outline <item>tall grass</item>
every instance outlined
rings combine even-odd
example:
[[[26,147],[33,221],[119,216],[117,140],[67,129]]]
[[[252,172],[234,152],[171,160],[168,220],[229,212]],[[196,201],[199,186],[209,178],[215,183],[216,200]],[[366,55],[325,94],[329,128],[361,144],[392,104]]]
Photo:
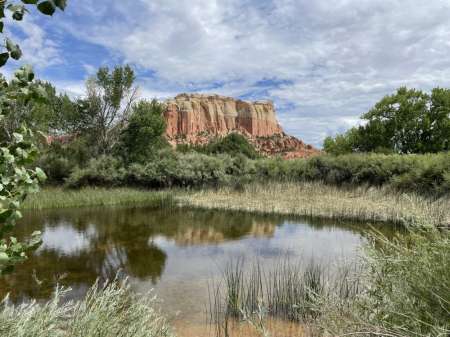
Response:
[[[33,210],[49,208],[56,208],[104,205],[112,205],[136,203],[143,203],[162,206],[163,205],[171,204],[172,198],[172,193],[170,190],[166,191],[153,191],[130,188],[85,188],[78,190],[74,190],[58,188],[44,188],[40,193],[28,196],[22,207],[25,210]]]
[[[220,189],[206,189],[199,191],[183,192],[177,193],[175,200],[179,205],[197,208],[252,212],[262,214],[280,214],[304,216],[319,218],[334,218],[365,221],[377,221],[400,222],[404,219],[411,220],[411,208],[415,208],[420,215],[431,219],[438,225],[450,225],[450,199],[445,197],[437,198],[426,197],[415,193],[401,193],[388,186],[380,187],[361,186],[352,188],[332,186],[319,182],[294,182],[278,183],[274,182],[262,184],[245,184],[240,188],[225,187]]]
[[[324,318],[316,322],[316,326],[324,333],[330,333],[334,335],[411,336],[450,336],[450,233],[449,229],[437,228],[431,221],[417,215],[413,222],[406,223],[408,231],[406,235],[398,234],[391,241],[379,231],[373,229],[367,233],[368,243],[360,248],[362,253],[358,261],[363,271],[354,277],[363,287],[362,294],[350,301],[343,301],[330,288],[322,294],[316,294],[312,307]],[[335,308],[344,308],[344,312],[338,312]]]
[[[281,319],[286,319],[301,323],[309,323],[318,317],[318,310],[311,308],[317,294],[323,295],[331,287],[340,300],[355,298],[361,289],[359,283],[349,279],[349,275],[353,274],[355,270],[350,267],[340,268],[333,272],[330,264],[312,261],[308,263],[302,260],[293,263],[287,254],[280,254],[273,267],[269,269],[265,267],[259,257],[255,257],[249,266],[245,263],[245,254],[234,260],[230,258],[222,274],[222,279],[212,281],[210,291],[209,319],[215,324],[217,336],[226,336],[230,334],[230,322],[237,319],[247,321],[264,335],[270,335],[265,325],[267,315]]]
[[[171,319],[168,319],[153,308],[154,303],[161,301],[148,293],[141,297],[137,294],[130,291],[130,286],[126,278],[124,282],[118,283],[117,278],[111,283],[106,283],[100,288],[98,280],[88,291],[84,300],[76,302],[72,301],[61,303],[66,295],[71,289],[57,286],[52,299],[42,307],[34,301],[16,306],[10,305],[8,295],[0,303],[0,336],[5,337],[58,336],[74,336],[99,337],[120,336],[127,337],[132,336],[136,337],[153,336],[176,336],[170,326]]]

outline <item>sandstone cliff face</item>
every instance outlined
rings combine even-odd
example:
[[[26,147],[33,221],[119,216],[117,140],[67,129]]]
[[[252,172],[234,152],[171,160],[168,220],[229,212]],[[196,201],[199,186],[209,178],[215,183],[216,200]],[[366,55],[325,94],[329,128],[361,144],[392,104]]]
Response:
[[[166,100],[163,104],[165,108],[164,116],[168,122],[167,136],[182,135],[187,135],[191,136],[196,135],[204,130],[208,130],[224,134],[229,130],[245,130],[253,135],[264,136],[271,135],[277,132],[283,132],[276,119],[274,106],[272,101],[261,101],[253,102],[240,100],[235,98],[216,95],[188,93],[184,93],[179,95],[173,99]]]
[[[215,139],[220,139],[232,132],[238,132],[244,135],[257,151],[270,157],[280,155],[286,159],[305,158],[322,152],[294,137],[285,134],[276,119],[273,101],[268,100],[252,102],[239,100],[235,98],[211,94],[182,93],[173,99],[166,100],[163,104],[165,109],[164,116],[168,122],[167,139],[175,148],[178,143],[205,145]]]

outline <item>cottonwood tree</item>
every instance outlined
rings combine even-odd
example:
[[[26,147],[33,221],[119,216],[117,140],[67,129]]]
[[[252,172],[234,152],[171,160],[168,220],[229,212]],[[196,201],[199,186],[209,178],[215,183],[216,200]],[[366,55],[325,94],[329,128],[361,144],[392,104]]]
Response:
[[[133,113],[128,120],[128,126],[123,132],[120,138],[120,149],[127,162],[132,163],[143,163],[152,157],[155,153],[155,147],[158,137],[162,136],[167,129],[167,123],[164,117],[160,116],[165,112],[162,104],[158,102],[154,97],[151,102],[144,100],[139,101],[139,103],[132,106]]]
[[[367,124],[348,130],[346,134],[327,137],[324,141],[324,150],[329,153],[336,154],[355,152],[369,152],[384,149],[399,153],[436,153],[450,149],[450,89],[434,88],[430,96],[418,90],[400,87],[396,94],[388,95],[375,104],[374,108],[362,115],[361,119],[366,120]]]
[[[0,128],[3,130],[2,139],[12,142],[14,138],[13,134],[20,125],[25,125],[30,128],[33,132],[40,131],[46,134],[54,132],[66,130],[66,125],[67,115],[71,112],[76,109],[76,104],[70,100],[67,94],[61,94],[57,95],[55,87],[49,82],[44,83],[36,79],[33,83],[43,87],[45,91],[46,99],[45,103],[41,104],[37,104],[34,100],[18,97],[11,100],[11,104],[9,114],[0,121]],[[21,89],[17,86],[10,84],[5,92],[14,92]]]
[[[34,232],[31,238],[22,243],[12,236],[7,239],[3,237],[5,233],[12,233],[16,220],[22,216],[19,210],[28,193],[38,193],[38,181],[45,180],[46,176],[43,171],[38,168],[34,170],[26,169],[25,165],[31,164],[39,154],[38,148],[31,142],[32,131],[25,125],[19,125],[13,134],[13,139],[0,142],[0,269],[0,276],[12,273],[17,262],[23,262],[27,259],[26,252],[35,250],[42,244],[42,240],[36,239],[40,232]],[[35,76],[34,68],[25,62],[21,68],[14,68],[14,76],[10,79],[0,79],[0,121],[11,112],[12,100],[19,98],[24,100],[25,105],[32,100],[40,105],[46,101],[46,94],[44,89],[41,85],[32,82]],[[0,0],[0,19],[5,18],[5,10],[12,11],[12,20],[21,21],[28,11],[25,5],[36,5],[38,10],[45,15],[53,15],[57,8],[64,10],[67,4],[67,0],[51,0],[39,2],[39,0],[22,0],[20,5],[14,1]],[[4,66],[10,58],[18,61],[22,55],[21,47],[5,36],[0,55],[0,67]],[[0,21],[0,33],[3,34],[4,22]],[[14,86],[15,90],[6,90],[10,85]]]
[[[112,71],[107,67],[100,67],[96,74],[90,77],[85,84],[86,98],[89,103],[93,118],[93,129],[91,133],[93,137],[97,140],[99,148],[102,154],[109,155],[119,140],[121,134],[128,124],[128,119],[133,112],[133,104],[139,100],[139,84],[134,85],[135,78],[134,71],[129,65],[121,67],[116,65]]]

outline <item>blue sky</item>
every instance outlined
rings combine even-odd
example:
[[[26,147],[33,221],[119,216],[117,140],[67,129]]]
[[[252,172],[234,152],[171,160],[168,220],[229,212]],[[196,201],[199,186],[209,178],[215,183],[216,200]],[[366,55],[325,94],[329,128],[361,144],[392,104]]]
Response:
[[[58,10],[52,18],[33,11],[20,24],[7,19],[5,34],[21,46],[24,55],[22,60],[34,65],[38,77],[50,81],[61,91],[66,91],[72,95],[83,94],[83,84],[87,76],[101,66],[127,63],[133,66],[141,83],[142,97],[150,99],[156,95],[161,101],[183,92],[214,93],[251,100],[271,99],[275,103],[277,119],[286,132],[320,148],[325,135],[344,132],[349,128],[362,122],[359,117],[385,95],[394,93],[397,87],[404,86],[429,92],[434,87],[450,88],[450,2],[446,0],[369,1],[359,0],[151,0],[118,1],[69,0],[65,13]],[[4,69],[7,76],[13,64],[9,62]]]

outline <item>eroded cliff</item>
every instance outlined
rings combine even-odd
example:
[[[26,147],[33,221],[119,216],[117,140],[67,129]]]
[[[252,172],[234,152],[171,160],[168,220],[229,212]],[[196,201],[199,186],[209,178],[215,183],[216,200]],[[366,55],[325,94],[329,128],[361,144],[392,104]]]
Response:
[[[251,102],[229,97],[212,94],[183,93],[172,99],[166,100],[163,104],[165,109],[164,116],[168,123],[166,136],[170,143],[175,147],[177,143],[207,144],[214,139],[220,139],[232,132],[238,132],[244,135],[251,144],[261,153],[270,156],[281,155],[287,159],[304,158],[322,152],[304,143],[296,138],[285,134],[277,121],[273,102],[269,100]]]

